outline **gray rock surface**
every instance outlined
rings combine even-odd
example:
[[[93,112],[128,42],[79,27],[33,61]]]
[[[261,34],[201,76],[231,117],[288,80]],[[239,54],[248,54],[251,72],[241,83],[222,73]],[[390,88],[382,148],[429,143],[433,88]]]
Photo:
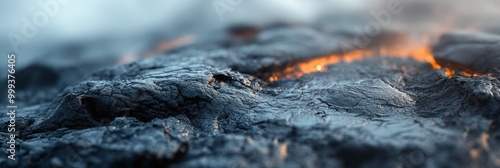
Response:
[[[77,84],[69,86],[52,101],[33,104],[18,110],[19,147],[16,162],[11,162],[5,157],[0,157],[0,163],[6,167],[265,167],[490,167],[499,166],[500,152],[500,81],[492,76],[462,77],[447,77],[442,70],[434,70],[428,63],[418,62],[411,59],[377,57],[354,62],[330,65],[325,72],[308,74],[296,79],[281,79],[272,83],[258,77],[286,64],[339,51],[330,39],[343,39],[338,35],[308,28],[281,27],[261,30],[252,38],[236,43],[231,38],[214,40],[187,47],[177,51],[123,65],[113,66],[94,73]],[[9,118],[2,113],[1,127],[6,129]],[[436,51],[436,55],[454,51],[450,41],[446,51]],[[8,135],[5,131],[0,133],[3,139]],[[8,145],[2,141],[1,146],[4,150]],[[456,50],[464,50],[469,47],[460,47]]]
[[[490,73],[499,71],[500,67],[500,36],[492,34],[488,34],[464,32],[454,32],[443,35],[438,43],[434,48],[435,56],[436,60],[439,64],[458,69],[480,73]]]

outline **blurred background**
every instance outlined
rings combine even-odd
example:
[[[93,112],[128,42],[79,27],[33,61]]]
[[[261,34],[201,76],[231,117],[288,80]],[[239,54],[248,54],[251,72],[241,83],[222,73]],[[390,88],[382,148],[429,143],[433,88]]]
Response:
[[[140,53],[155,47],[161,41],[192,34],[206,33],[225,26],[238,23],[269,24],[275,22],[282,22],[298,24],[310,24],[314,22],[320,22],[323,16],[333,16],[356,20],[363,16],[373,20],[369,15],[372,10],[383,10],[390,1],[395,1],[403,3],[407,9],[403,10],[399,17],[395,17],[391,26],[405,26],[412,28],[425,26],[432,31],[446,31],[436,29],[491,29],[491,31],[498,31],[495,20],[500,16],[500,2],[492,0],[473,1],[469,0],[445,0],[441,1],[411,0],[321,0],[312,2],[303,0],[228,0],[210,0],[206,1],[192,0],[175,1],[153,0],[108,1],[90,0],[67,0],[64,4],[54,0],[29,0],[27,1],[0,1],[0,8],[2,14],[0,18],[2,25],[0,31],[3,35],[0,42],[1,50],[4,54],[14,51],[8,36],[9,32],[22,35],[22,29],[26,19],[31,23],[37,12],[44,12],[44,4],[51,4],[56,1],[60,8],[54,17],[49,17],[46,25],[37,28],[38,30],[32,38],[26,38],[27,42],[20,45],[18,52],[19,57],[18,68],[22,68],[36,61],[49,60],[67,64],[89,60],[105,56],[117,57],[133,53]],[[218,8],[226,11],[219,18]],[[71,50],[66,55],[60,50]],[[239,4],[232,5],[233,1]]]
[[[500,2],[495,0],[443,0],[439,1],[427,0],[319,0],[315,1],[295,0],[181,0],[174,1],[156,0],[103,1],[97,0],[36,0],[16,1],[0,0],[1,21],[0,34],[0,51],[5,55],[12,52],[17,52],[17,69],[21,88],[27,88],[31,85],[54,85],[62,73],[68,76],[75,75],[80,77],[102,67],[129,62],[149,56],[161,54],[171,49],[201,41],[205,38],[214,38],[220,32],[234,25],[254,25],[259,28],[275,24],[284,24],[298,26],[310,26],[315,25],[323,29],[338,30],[347,33],[356,33],[353,28],[365,26],[368,22],[376,20],[372,13],[387,10],[388,4],[400,3],[403,8],[401,12],[392,16],[390,24],[387,29],[409,34],[416,33],[419,38],[423,34],[433,40],[444,32],[460,29],[496,33],[500,33],[500,22],[496,22],[500,15]],[[33,23],[37,18],[41,26],[34,26],[36,31],[30,33],[31,38],[22,33],[26,27]],[[75,78],[66,77],[67,83],[71,83]],[[6,58],[0,60],[0,65],[6,65]],[[6,73],[1,73],[2,79],[5,79]],[[20,42],[17,46],[13,41]],[[48,17],[44,18],[43,13]]]

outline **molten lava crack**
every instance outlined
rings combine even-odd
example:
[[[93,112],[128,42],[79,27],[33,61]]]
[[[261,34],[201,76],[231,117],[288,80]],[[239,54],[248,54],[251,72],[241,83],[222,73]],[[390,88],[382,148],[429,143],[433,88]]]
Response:
[[[467,77],[489,75],[482,73],[478,73],[467,71],[460,71],[453,68],[441,65],[436,61],[432,52],[431,48],[424,46],[419,46],[417,47],[393,48],[365,49],[356,50],[343,54],[335,54],[324,57],[320,57],[304,61],[300,61],[292,64],[279,71],[272,72],[268,80],[271,82],[284,78],[299,78],[306,74],[328,71],[327,70],[328,65],[336,64],[342,62],[349,63],[369,58],[382,57],[407,58],[422,62],[429,63],[432,68],[438,70],[443,69],[446,76],[450,77],[457,75]]]

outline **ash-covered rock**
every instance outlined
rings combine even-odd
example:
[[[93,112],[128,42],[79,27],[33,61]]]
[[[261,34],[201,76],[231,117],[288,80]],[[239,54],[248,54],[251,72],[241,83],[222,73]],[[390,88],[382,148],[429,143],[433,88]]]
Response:
[[[206,45],[199,44],[171,53],[105,69],[77,84],[68,87],[50,103],[42,103],[19,110],[19,147],[15,163],[2,157],[0,163],[9,167],[27,167],[31,166],[52,167],[403,167],[441,167],[498,166],[500,97],[500,82],[495,77],[485,76],[471,77],[447,77],[442,70],[435,70],[428,64],[409,59],[376,57],[355,62],[330,65],[325,72],[309,74],[297,79],[281,79],[273,83],[255,77],[276,66],[319,56],[323,54],[340,50],[324,43],[339,36],[313,29],[280,27],[254,32],[252,40],[232,46],[221,45],[220,40],[215,40]],[[2,116],[2,128],[8,125],[8,117]],[[6,148],[7,143],[2,142],[2,148]]]
[[[435,46],[433,48],[436,60],[439,64],[466,71],[476,72],[485,74],[486,73],[498,72],[500,68],[500,36],[492,34],[473,33],[463,32],[454,32],[443,35],[440,39],[439,43]]]

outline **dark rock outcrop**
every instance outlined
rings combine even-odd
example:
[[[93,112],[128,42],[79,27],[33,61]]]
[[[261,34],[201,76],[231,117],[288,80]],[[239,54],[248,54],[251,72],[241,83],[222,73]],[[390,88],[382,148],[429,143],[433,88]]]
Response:
[[[439,64],[465,71],[469,71],[483,74],[487,73],[498,72],[500,69],[500,36],[492,34],[471,33],[465,32],[455,32],[443,35],[437,45],[433,47],[436,60]]]
[[[284,64],[338,51],[338,48],[324,44],[337,36],[308,28],[275,28],[267,30],[260,30],[251,41],[228,47],[214,41],[185,48],[176,52],[98,71],[78,84],[69,86],[50,103],[44,103],[19,109],[19,147],[16,161],[12,162],[1,156],[0,163],[9,167],[27,167],[31,166],[52,167],[345,167],[446,167],[497,166],[499,141],[500,83],[496,78],[489,76],[447,78],[441,70],[433,70],[429,64],[401,58],[372,58],[354,62],[330,65],[325,72],[309,74],[297,79],[283,79],[270,83],[256,77],[270,68]],[[443,51],[437,50],[436,54],[455,52],[452,42],[444,42],[448,37],[441,44]],[[467,66],[488,70],[497,64],[486,64],[487,68],[466,62]],[[4,115],[1,121],[3,128],[9,122]],[[2,142],[2,148],[6,148],[7,143]],[[1,131],[2,138],[8,134]],[[466,49],[458,46],[457,51]]]

